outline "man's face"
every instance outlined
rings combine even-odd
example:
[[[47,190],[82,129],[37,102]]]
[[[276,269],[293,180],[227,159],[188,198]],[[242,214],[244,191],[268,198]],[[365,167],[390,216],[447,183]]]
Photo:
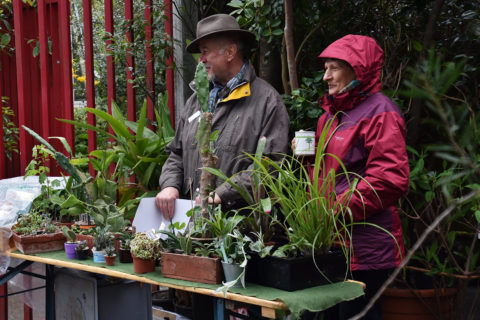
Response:
[[[323,79],[325,81],[328,83],[328,95],[336,94],[342,89],[346,86],[352,81],[356,79],[355,73],[347,63],[343,61],[339,60],[325,60],[325,73]]]
[[[229,76],[228,67],[228,60],[226,52],[227,44],[223,41],[213,38],[208,38],[200,41],[199,44],[200,54],[199,61],[204,63],[210,80],[215,81],[223,85],[224,85],[230,80]]]

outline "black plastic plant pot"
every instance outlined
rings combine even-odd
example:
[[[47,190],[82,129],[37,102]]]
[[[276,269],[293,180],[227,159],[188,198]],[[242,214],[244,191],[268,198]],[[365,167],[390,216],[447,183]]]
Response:
[[[130,250],[120,248],[118,254],[119,252],[119,261],[122,263],[132,263],[133,261]]]
[[[86,260],[89,256],[89,250],[87,249],[83,250],[76,250],[77,259],[80,260]]]
[[[291,258],[279,258],[270,256],[262,259],[257,255],[251,253],[251,258],[248,263],[247,273],[247,277],[246,281],[287,291],[294,291],[330,283],[319,271],[316,267],[311,256],[306,256]],[[331,282],[335,282],[340,278],[344,277],[346,270],[346,261],[344,255],[340,252],[332,251],[326,254],[316,255],[315,260],[318,267]]]

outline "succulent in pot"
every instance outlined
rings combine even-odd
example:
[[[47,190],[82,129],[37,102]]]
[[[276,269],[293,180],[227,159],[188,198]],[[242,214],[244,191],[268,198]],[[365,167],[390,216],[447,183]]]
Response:
[[[132,233],[127,232],[123,232],[120,238],[120,245],[118,253],[120,262],[123,263],[129,263],[133,262],[130,249],[130,244],[135,235]]]
[[[105,261],[104,254],[105,256],[105,248],[110,245],[112,241],[112,237],[110,233],[109,232],[109,226],[103,227],[105,228],[97,227],[95,229],[94,243],[94,247],[92,250],[93,254],[94,262],[100,263],[104,263]]]
[[[160,243],[158,239],[153,239],[145,234],[141,233],[137,233],[130,243],[130,248],[134,264],[134,271],[137,273],[144,273],[151,272],[155,270],[155,260],[159,258],[161,248]]]
[[[75,259],[77,258],[76,249],[77,244],[76,240],[76,236],[75,232],[66,226],[62,226],[61,230],[67,239],[67,241],[64,245],[67,258],[71,259]]]
[[[86,240],[82,240],[77,242],[77,246],[75,248],[76,254],[78,259],[81,260],[85,260],[88,258],[89,254],[89,248]]]
[[[113,266],[115,262],[116,256],[116,254],[114,246],[110,243],[105,249],[105,253],[104,257],[106,265],[109,266]]]

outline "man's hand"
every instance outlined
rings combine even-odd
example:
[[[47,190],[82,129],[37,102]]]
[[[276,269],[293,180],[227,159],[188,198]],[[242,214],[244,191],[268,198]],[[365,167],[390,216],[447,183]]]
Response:
[[[211,204],[217,204],[215,205],[221,204],[221,199],[216,192],[213,200],[212,197],[209,197],[208,199],[208,203]],[[201,201],[199,195],[197,198],[196,196],[195,203],[198,205],[200,205]]]
[[[214,198],[213,203],[217,205],[220,204],[221,204],[221,199],[218,195],[218,194],[215,193],[215,194]],[[213,198],[209,197],[209,203],[212,203],[212,199]]]
[[[155,202],[158,208],[162,213],[165,219],[169,219],[173,218],[174,214],[174,209],[175,199],[179,199],[179,192],[176,188],[172,187],[165,187],[162,191],[158,193],[156,197]]]

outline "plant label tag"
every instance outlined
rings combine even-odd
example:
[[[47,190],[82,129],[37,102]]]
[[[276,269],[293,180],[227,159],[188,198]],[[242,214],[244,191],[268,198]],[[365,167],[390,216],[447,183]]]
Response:
[[[200,116],[201,112],[199,111],[197,111],[188,118],[188,122],[190,123],[194,120]]]
[[[313,131],[296,131],[295,134],[295,154],[298,155],[314,155],[315,153],[315,132]]]

